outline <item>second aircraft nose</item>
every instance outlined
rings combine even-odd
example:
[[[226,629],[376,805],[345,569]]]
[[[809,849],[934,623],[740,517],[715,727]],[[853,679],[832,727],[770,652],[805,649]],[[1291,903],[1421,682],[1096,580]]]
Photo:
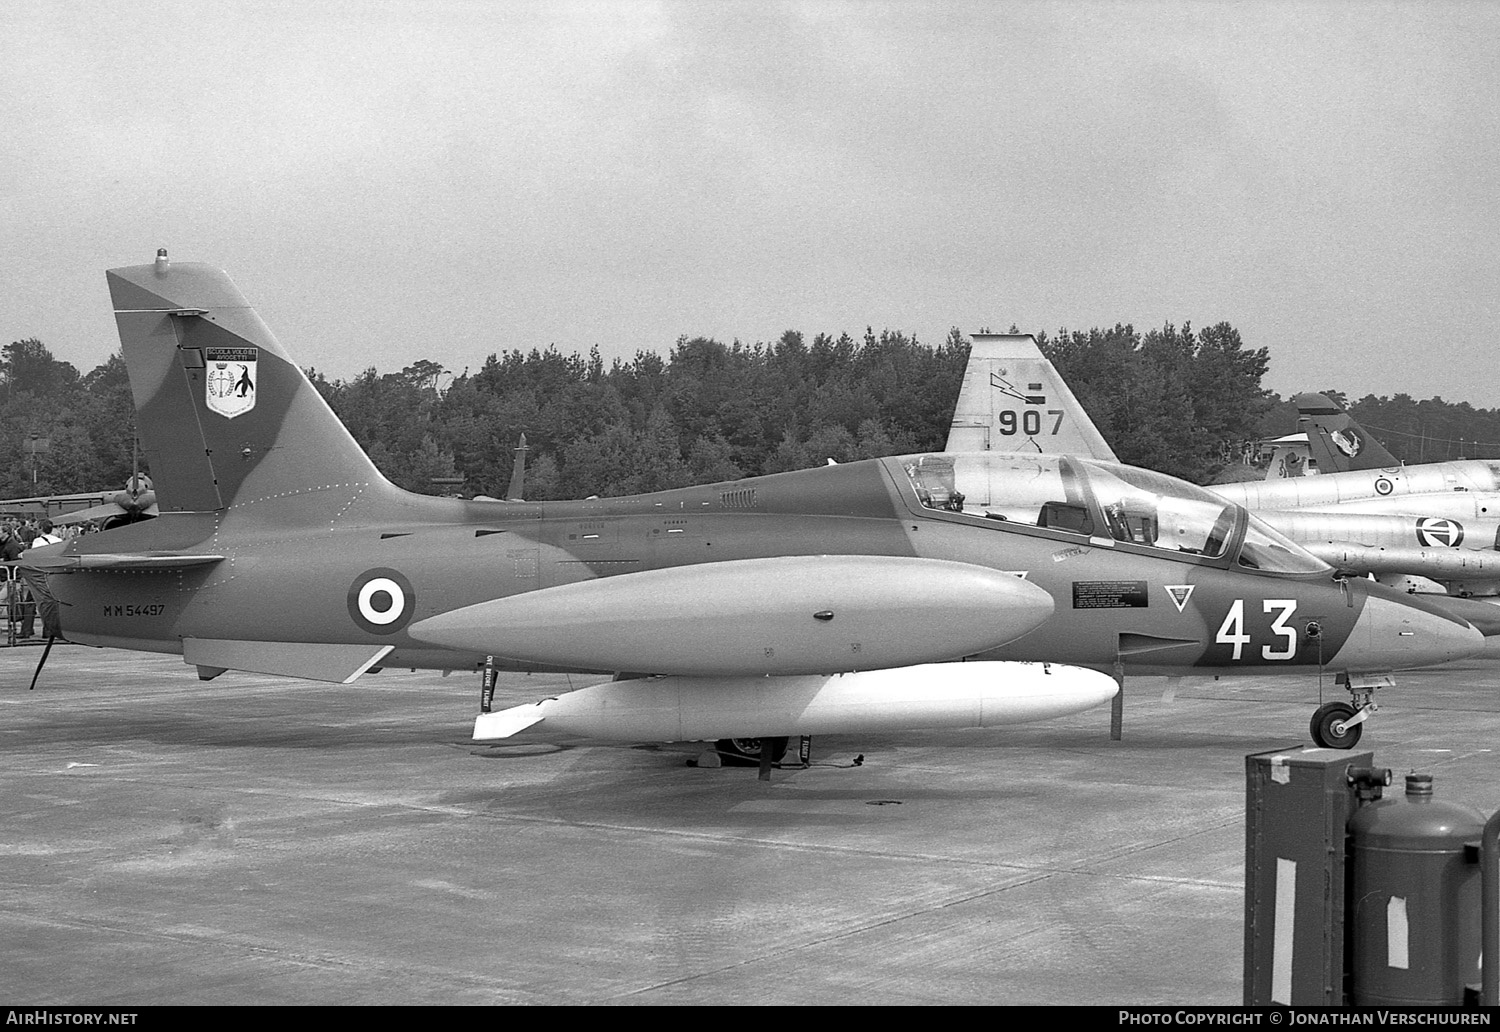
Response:
[[[1484,648],[1484,636],[1467,622],[1435,611],[1422,603],[1401,597],[1389,598],[1371,591],[1344,646],[1330,664],[1346,670],[1367,671],[1405,669],[1429,666],[1474,655]]]

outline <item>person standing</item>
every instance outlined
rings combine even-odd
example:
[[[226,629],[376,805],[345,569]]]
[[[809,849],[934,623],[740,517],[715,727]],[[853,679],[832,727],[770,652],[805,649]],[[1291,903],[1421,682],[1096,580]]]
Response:
[[[31,543],[31,547],[40,547],[50,544],[61,543],[63,539],[55,534],[53,526],[50,520],[45,518],[38,524],[38,533]]]
[[[8,521],[0,522],[0,560],[13,561],[19,557],[23,547],[12,524]]]
[[[5,615],[8,630],[13,627],[15,622],[23,614],[22,599],[25,593],[25,586],[15,575],[14,567],[5,570],[4,593]],[[18,559],[23,548],[14,528],[9,521],[2,521],[0,525],[0,559],[9,562]]]

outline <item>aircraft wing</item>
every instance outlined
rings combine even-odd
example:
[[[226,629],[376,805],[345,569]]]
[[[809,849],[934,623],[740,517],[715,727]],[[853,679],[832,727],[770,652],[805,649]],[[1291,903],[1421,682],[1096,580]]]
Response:
[[[285,642],[193,638],[184,638],[183,643],[183,661],[198,668],[200,679],[208,680],[228,670],[296,677],[332,683],[349,684],[368,671],[393,650],[391,645]]]
[[[1119,461],[1068,386],[1029,334],[972,334],[971,351],[944,451],[953,452],[1001,451],[1072,455],[1114,462]]]

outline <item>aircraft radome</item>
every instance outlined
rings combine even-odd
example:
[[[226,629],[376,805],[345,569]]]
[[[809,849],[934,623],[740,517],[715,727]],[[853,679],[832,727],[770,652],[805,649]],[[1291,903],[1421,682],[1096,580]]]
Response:
[[[1351,746],[1390,671],[1467,656],[1483,644],[1470,624],[1381,586],[1336,579],[1330,567],[1221,497],[1166,476],[1114,464],[1035,454],[927,454],[875,459],[636,496],[553,502],[479,501],[418,496],[396,489],[376,469],[222,271],[168,260],[107,273],[160,515],[151,520],[29,552],[23,566],[71,642],[179,654],[207,680],[230,668],[347,683],[374,667],[588,671],[630,677],[479,719],[477,736],[502,736],[536,723],[631,739],[768,738],[846,730],[992,725],[1071,712],[1111,699],[1117,672],[1339,671],[1362,708],[1337,703],[1318,710],[1321,741]]]

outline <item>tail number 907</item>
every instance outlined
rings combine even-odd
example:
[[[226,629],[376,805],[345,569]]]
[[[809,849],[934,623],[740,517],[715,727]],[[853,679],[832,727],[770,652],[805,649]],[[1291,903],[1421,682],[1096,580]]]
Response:
[[[1270,625],[1271,634],[1285,638],[1284,648],[1276,648],[1269,644],[1261,646],[1261,657],[1267,661],[1290,660],[1296,657],[1298,643],[1296,628],[1287,624],[1297,607],[1297,601],[1292,599],[1264,599],[1263,604],[1263,613],[1279,613]],[[1245,631],[1244,600],[1236,599],[1232,603],[1215,639],[1216,643],[1232,646],[1232,659],[1239,662],[1243,657],[1243,648],[1253,640]]]
[[[1014,435],[1019,431],[1029,436],[1037,436],[1043,432],[1043,419],[1040,411],[1027,408],[1020,413],[1019,424],[1017,412],[1013,410],[1003,410],[998,415],[999,432],[1006,436]],[[1064,414],[1063,410],[1046,410],[1047,416],[1055,418],[1049,433],[1055,436],[1059,431]]]

